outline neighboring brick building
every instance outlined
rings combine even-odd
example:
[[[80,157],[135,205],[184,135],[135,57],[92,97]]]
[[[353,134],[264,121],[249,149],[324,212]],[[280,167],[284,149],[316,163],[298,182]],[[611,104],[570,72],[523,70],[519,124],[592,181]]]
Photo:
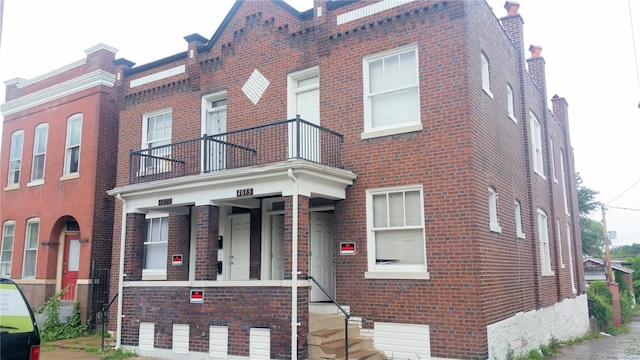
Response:
[[[469,359],[504,358],[510,349],[520,352],[546,344],[551,338],[566,339],[588,332],[587,302],[584,293],[575,176],[566,100],[554,95],[548,108],[544,61],[537,46],[530,47],[531,57],[525,61],[522,20],[516,3],[507,3],[508,15],[499,21],[484,1],[315,1],[313,9],[300,13],[281,1],[237,1],[211,40],[196,34],[186,36],[187,51],[137,67],[125,60],[116,61],[120,127],[117,182],[109,194],[119,199],[115,214],[111,292],[120,296],[109,321],[119,346],[135,347],[141,354],[166,357],[186,356],[298,358],[313,357],[307,343],[311,315],[330,298],[306,277],[311,276],[345,307],[378,348],[395,358],[421,357]]]
[[[107,282],[109,275],[113,226],[114,199],[105,193],[115,185],[118,126],[115,89],[115,49],[101,44],[86,50],[86,58],[30,80],[18,79],[6,81],[6,101],[0,108],[4,117],[2,147],[0,159],[0,177],[2,184],[0,219],[2,226],[2,251],[0,276],[11,278],[17,282],[34,308],[40,306],[58,290],[67,289],[62,299],[79,301],[83,321],[98,309],[108,296]],[[91,282],[92,277],[102,276],[102,281]]]

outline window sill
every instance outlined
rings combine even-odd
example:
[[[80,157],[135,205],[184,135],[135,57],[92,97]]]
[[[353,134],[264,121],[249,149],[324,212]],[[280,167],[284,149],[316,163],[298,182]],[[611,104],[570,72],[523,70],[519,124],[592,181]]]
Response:
[[[79,173],[75,172],[77,173],[66,174],[68,175],[64,175],[58,179],[60,180],[58,181],[65,181],[79,178]]]
[[[364,273],[364,279],[401,279],[430,280],[430,274],[426,271],[413,272],[405,271],[368,271]]]
[[[494,96],[493,95],[489,89],[485,88],[483,88],[484,91],[492,100]]]
[[[155,280],[166,280],[166,271],[149,271],[143,270],[142,279],[142,281]]]
[[[524,233],[518,233],[517,236],[518,239],[524,240],[526,237]]]
[[[385,129],[381,130],[369,130],[361,133],[361,138],[362,140],[392,135],[405,133],[423,130],[423,126],[421,122],[417,124],[407,125],[394,128]]]
[[[19,183],[15,184],[9,185],[3,189],[5,190],[3,191],[9,191],[16,190],[20,189],[20,187]]]
[[[517,125],[518,121],[515,117],[514,115],[509,115],[508,117],[515,123],[516,123]]]
[[[501,233],[502,231],[502,230],[499,224],[495,223],[491,223],[493,224],[490,224],[490,231],[496,233]]]
[[[28,183],[27,182],[27,187],[30,187],[42,185],[44,184],[44,180],[42,179],[38,179],[40,180],[34,180]]]
[[[534,169],[534,173],[538,175],[538,176],[544,180],[547,180],[545,175],[539,171]]]
[[[542,272],[542,276],[545,277],[553,276],[555,275],[553,271],[551,270],[543,270]]]

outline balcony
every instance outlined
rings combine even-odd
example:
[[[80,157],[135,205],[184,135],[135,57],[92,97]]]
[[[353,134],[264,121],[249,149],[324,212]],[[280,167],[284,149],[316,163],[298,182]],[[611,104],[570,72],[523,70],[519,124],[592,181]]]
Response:
[[[298,118],[216,135],[204,135],[198,138],[176,142],[166,145],[133,151],[129,152],[128,185],[180,177],[283,162],[292,159],[305,160],[336,168],[342,168],[341,155],[343,135]]]

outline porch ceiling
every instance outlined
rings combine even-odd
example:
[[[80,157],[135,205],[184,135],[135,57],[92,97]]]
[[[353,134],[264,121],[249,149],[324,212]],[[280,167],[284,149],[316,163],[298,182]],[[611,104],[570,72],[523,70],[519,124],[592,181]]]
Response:
[[[106,192],[112,196],[120,196],[127,201],[127,212],[147,212],[151,210],[159,210],[173,212],[184,206],[218,205],[231,203],[241,207],[254,207],[256,203],[252,199],[274,195],[289,196],[293,194],[295,183],[289,174],[290,170],[297,181],[299,194],[310,197],[322,197],[332,199],[344,199],[347,186],[352,185],[357,175],[350,171],[332,167],[305,160],[288,160],[288,161],[261,166],[251,167],[180,177],[152,182],[133,184],[115,188]]]

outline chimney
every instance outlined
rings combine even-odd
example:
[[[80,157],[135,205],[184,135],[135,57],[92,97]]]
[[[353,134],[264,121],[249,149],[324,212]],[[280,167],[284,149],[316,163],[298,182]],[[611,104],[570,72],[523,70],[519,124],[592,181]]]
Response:
[[[516,2],[508,1],[507,1],[504,6],[504,7],[507,11],[507,16],[511,16],[518,15],[518,10],[520,6],[520,4]]]
[[[552,111],[554,115],[560,124],[566,129],[568,129],[568,104],[565,98],[554,95],[551,100],[552,104]],[[569,132],[566,130],[564,131],[567,133]]]
[[[523,50],[523,26],[524,22],[521,16],[518,12],[519,8],[519,3],[507,1],[504,6],[507,11],[507,15],[500,19],[503,27],[516,46],[520,59],[524,59]]]
[[[544,58],[541,56],[542,46],[532,45],[528,48],[531,53],[531,57],[527,59],[529,74],[531,78],[538,87],[543,94],[546,94],[545,69],[545,63]]]

